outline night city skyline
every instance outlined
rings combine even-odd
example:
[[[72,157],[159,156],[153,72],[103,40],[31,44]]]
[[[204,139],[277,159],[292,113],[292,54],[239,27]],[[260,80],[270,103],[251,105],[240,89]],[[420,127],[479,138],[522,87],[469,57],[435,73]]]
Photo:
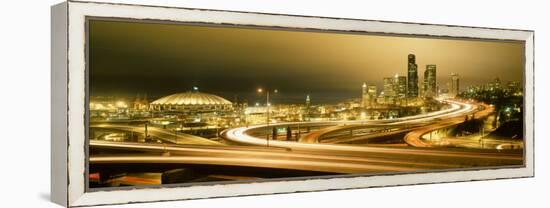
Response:
[[[522,56],[523,44],[515,42],[503,42],[468,40],[453,40],[332,33],[323,33],[227,27],[215,27],[100,21],[91,21],[90,25],[91,95],[114,95],[132,97],[138,94],[146,94],[150,97],[157,98],[174,93],[191,90],[193,86],[198,86],[200,91],[214,93],[230,100],[238,99],[253,102],[257,99],[256,87],[277,88],[281,92],[279,96],[289,103],[302,103],[308,93],[315,102],[331,103],[360,96],[360,87],[364,82],[377,85],[379,89],[383,89],[383,78],[396,75],[407,76],[407,54],[415,54],[418,73],[418,80],[421,85],[426,65],[433,64],[437,65],[437,81],[440,88],[444,90],[451,77],[451,73],[459,72],[463,86],[486,83],[498,77],[505,83],[509,81],[522,81]],[[448,53],[436,53],[444,49],[452,51]],[[235,73],[222,73],[230,70]],[[144,31],[156,31],[151,34]],[[453,50],[462,52],[453,54]],[[293,82],[297,78],[301,82]]]
[[[377,174],[443,170],[458,170],[518,166],[524,163],[524,124],[523,43],[514,42],[390,36],[312,31],[299,31],[213,26],[184,25],[95,20],[89,22],[89,56],[86,61],[89,71],[89,96],[86,114],[89,161],[88,186],[93,188],[252,180],[354,174]]]

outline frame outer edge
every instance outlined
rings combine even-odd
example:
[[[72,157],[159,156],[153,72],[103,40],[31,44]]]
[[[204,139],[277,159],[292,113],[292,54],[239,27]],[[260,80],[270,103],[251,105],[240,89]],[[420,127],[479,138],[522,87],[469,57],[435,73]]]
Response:
[[[528,37],[525,42],[525,52],[526,56],[525,65],[525,72],[527,80],[524,83],[524,88],[528,88],[527,93],[524,97],[524,102],[528,103],[523,107],[526,111],[524,120],[524,124],[527,128],[524,134],[525,134],[524,142],[532,142],[529,146],[530,149],[523,149],[528,150],[525,155],[529,160],[525,167],[530,167],[530,176],[535,178],[535,156],[536,158],[535,149],[535,84],[535,53],[535,31],[530,31]]]
[[[68,73],[67,69],[68,55],[68,25],[68,2],[63,2],[58,4],[51,6],[51,58],[51,112],[51,150],[50,155],[51,159],[50,176],[51,180],[50,191],[50,200],[55,203],[64,206],[68,206],[68,156],[67,152],[68,142],[68,128],[67,111],[68,107],[67,98],[67,77]]]
[[[426,30],[433,31],[435,36],[482,39],[515,40],[525,41],[526,47],[526,61],[524,70],[526,74],[526,94],[525,99],[530,101],[534,100],[534,85],[528,86],[534,82],[534,31],[505,30],[494,28],[475,28],[462,26],[435,25],[418,23],[384,22],[369,20],[347,20],[316,17],[308,17],[279,14],[267,14],[189,9],[183,8],[155,7],[139,5],[107,4],[73,1],[68,1],[67,6],[67,31],[67,49],[65,53],[66,68],[65,93],[67,99],[65,112],[67,136],[72,146],[65,146],[63,151],[67,154],[69,172],[65,172],[71,183],[65,181],[68,188],[67,202],[68,206],[85,206],[168,201],[209,198],[243,196],[310,191],[322,191],[346,189],[441,183],[528,177],[534,177],[534,133],[532,125],[534,121],[534,103],[530,106],[526,106],[526,110],[529,129],[526,135],[528,140],[525,167],[517,169],[478,170],[481,175],[469,175],[473,171],[442,173],[427,173],[426,176],[435,176],[436,180],[426,182],[410,174],[401,176],[397,178],[392,176],[376,176],[294,181],[292,190],[259,189],[253,193],[248,192],[249,188],[261,188],[271,184],[277,185],[281,182],[269,182],[248,184],[245,189],[238,184],[209,186],[201,186],[172,188],[124,190],[95,192],[86,192],[84,181],[85,167],[81,166],[83,154],[82,148],[85,144],[80,140],[84,116],[84,96],[78,93],[84,93],[85,89],[80,82],[83,77],[82,66],[85,62],[84,51],[81,50],[83,25],[86,16],[131,18],[136,19],[149,19],[149,17],[135,10],[143,10],[160,12],[157,18],[164,21],[191,22],[199,18],[207,18],[206,22],[217,24],[255,25],[256,21],[263,26],[293,28],[305,21],[318,22],[325,19],[327,21],[315,29],[324,30],[342,22],[353,23],[359,23],[354,27],[345,28],[338,26],[339,30],[356,30],[377,32],[382,26],[391,24],[393,29],[387,33],[426,35]],[[339,186],[327,188],[329,183],[334,185],[343,182],[354,185],[343,187]],[[214,193],[199,194],[195,192],[210,191],[214,187],[221,191]],[[183,18],[181,13],[192,13],[197,15]],[[219,18],[229,14],[234,18],[228,20]],[[276,16],[278,20],[274,26],[271,22]],[[239,190],[229,190],[230,186]],[[153,192],[162,196],[152,196]],[[287,21],[291,18],[299,21]],[[498,176],[486,176],[490,173]],[[250,18],[255,19],[251,23]],[[436,176],[446,176],[440,178]]]

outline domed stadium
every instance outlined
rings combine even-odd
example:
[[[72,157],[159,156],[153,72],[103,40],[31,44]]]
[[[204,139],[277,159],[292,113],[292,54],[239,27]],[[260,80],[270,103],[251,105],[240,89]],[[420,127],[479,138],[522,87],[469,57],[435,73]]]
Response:
[[[169,95],[156,100],[152,102],[150,106],[154,110],[161,111],[184,112],[203,112],[224,111],[232,109],[232,103],[229,101],[219,96],[211,94],[198,92],[194,91],[195,92],[190,92],[180,93]]]

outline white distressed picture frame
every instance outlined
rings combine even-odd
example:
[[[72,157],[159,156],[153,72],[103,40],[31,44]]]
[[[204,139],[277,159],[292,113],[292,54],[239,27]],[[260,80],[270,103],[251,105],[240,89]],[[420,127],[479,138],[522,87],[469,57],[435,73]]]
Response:
[[[71,1],[52,6],[52,195],[52,201],[68,207],[178,200],[283,193],[345,189],[435,183],[527,177],[534,177],[534,31],[471,27],[395,22],[285,15],[166,7],[92,2]],[[525,41],[524,105],[525,109],[524,166],[507,168],[399,174],[305,179],[285,181],[268,181],[249,183],[217,184],[174,187],[94,191],[87,190],[86,180],[87,154],[85,116],[86,106],[86,17],[118,18],[189,23],[224,24],[250,26],[360,32],[399,35],[411,35],[458,38]]]

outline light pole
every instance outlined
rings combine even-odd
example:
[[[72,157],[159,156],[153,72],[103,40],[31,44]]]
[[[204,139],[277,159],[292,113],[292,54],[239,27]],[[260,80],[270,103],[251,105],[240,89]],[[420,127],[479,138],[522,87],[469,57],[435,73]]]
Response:
[[[298,129],[297,128],[298,132],[297,130],[296,140],[297,142],[300,138],[301,131],[300,133],[301,129],[300,131],[300,125],[301,121],[299,121],[297,125]]]
[[[174,129],[175,143],[178,144],[177,141],[178,143],[177,129],[177,128]]]
[[[219,130],[220,126],[219,122],[219,118],[216,118],[216,140],[219,140]]]
[[[144,142],[147,142],[148,134],[148,122],[146,122],[144,128],[144,134],[145,134],[144,138]]]
[[[270,114],[270,92],[269,90],[265,90],[266,92],[266,129],[266,144],[268,148],[269,146],[269,132]],[[262,88],[258,88],[257,91],[257,92],[261,94],[264,90]],[[275,88],[274,93],[278,93],[278,90],[276,89]]]

